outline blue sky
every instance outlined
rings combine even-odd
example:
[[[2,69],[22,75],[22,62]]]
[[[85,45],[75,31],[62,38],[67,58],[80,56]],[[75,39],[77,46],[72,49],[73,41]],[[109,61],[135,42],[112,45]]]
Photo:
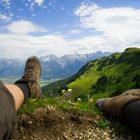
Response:
[[[122,51],[128,47],[140,47],[140,0],[1,0],[0,3],[0,57],[13,58],[26,58],[31,55],[43,56],[45,55],[54,54],[60,56],[67,54],[80,53],[90,53],[98,51],[112,51],[110,52]]]

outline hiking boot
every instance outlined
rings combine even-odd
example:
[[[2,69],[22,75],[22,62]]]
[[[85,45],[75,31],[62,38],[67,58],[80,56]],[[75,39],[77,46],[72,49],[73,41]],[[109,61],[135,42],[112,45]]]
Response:
[[[98,99],[96,102],[96,104],[102,111],[102,107],[104,102],[106,98],[100,98],[102,99]]]
[[[34,56],[31,57],[30,56],[26,62],[24,73],[24,76],[23,74],[22,78],[15,82],[15,84],[27,84],[27,85],[29,89],[29,97],[36,98],[40,97],[42,93],[41,90],[39,83],[39,81],[41,73],[41,66],[40,62],[38,58]]]

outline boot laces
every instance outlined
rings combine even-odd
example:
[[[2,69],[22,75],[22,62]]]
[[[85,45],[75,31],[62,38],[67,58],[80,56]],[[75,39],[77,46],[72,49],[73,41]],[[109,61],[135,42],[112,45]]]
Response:
[[[26,68],[25,73],[23,77],[25,80],[28,80],[32,82],[37,82],[37,77],[34,67],[33,66],[31,67],[27,67],[27,70]]]

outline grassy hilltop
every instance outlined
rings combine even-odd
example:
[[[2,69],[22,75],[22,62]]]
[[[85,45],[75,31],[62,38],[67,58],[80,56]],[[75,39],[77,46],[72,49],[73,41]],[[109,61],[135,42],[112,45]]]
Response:
[[[56,94],[61,94],[61,90],[70,88],[74,91],[72,97],[75,98],[80,97],[84,99],[89,95],[93,96],[98,94],[98,96],[102,95],[107,96],[113,96],[119,94],[128,89],[135,88],[139,88],[140,86],[140,49],[138,48],[128,48],[122,53],[115,53],[110,56],[101,58],[94,61],[88,62],[85,66],[81,68],[79,72],[73,76],[66,79],[55,82],[44,87],[43,86],[43,91],[45,94],[50,91],[54,91],[52,92]]]

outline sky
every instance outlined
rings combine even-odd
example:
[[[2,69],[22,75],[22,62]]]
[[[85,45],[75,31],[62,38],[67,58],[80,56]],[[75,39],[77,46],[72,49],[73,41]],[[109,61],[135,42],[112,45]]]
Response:
[[[55,54],[57,56],[62,56],[68,54],[80,53],[81,54],[91,53],[99,51],[120,52],[124,51],[127,47],[140,47],[140,0],[0,0],[0,58],[26,58],[30,56],[35,55],[39,57],[44,56],[51,54]]]

